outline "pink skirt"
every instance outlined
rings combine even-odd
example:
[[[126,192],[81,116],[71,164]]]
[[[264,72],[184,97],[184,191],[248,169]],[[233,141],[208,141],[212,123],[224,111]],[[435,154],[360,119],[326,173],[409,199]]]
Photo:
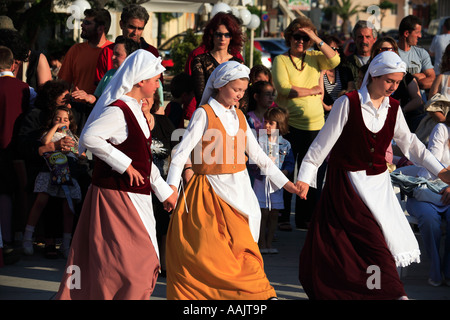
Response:
[[[61,300],[73,299],[90,300],[138,300],[149,299],[154,289],[159,271],[159,261],[149,235],[138,213],[126,192],[106,189],[91,185],[87,193],[73,239],[66,267],[56,299]]]

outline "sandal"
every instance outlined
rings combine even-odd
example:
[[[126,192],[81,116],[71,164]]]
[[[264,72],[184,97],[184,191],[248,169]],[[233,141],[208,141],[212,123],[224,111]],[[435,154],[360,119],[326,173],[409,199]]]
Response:
[[[292,231],[292,227],[290,223],[288,222],[281,222],[283,223],[279,223],[278,228],[279,226],[279,230],[284,231]]]

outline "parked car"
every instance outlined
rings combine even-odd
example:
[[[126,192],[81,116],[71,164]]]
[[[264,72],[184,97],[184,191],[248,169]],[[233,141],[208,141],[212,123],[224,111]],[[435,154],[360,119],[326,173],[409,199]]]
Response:
[[[266,52],[270,54],[271,62],[278,55],[287,52],[289,48],[286,46],[284,38],[255,38],[254,40],[254,44],[255,48],[263,52]]]
[[[450,16],[445,16],[447,17],[443,17],[436,19],[432,20],[429,24],[427,31],[427,34],[433,36],[442,34],[443,26],[444,23],[447,18],[450,18]]]

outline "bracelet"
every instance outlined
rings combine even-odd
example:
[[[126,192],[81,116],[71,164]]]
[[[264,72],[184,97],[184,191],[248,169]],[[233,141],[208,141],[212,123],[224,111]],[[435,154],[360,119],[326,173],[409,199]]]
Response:
[[[320,48],[323,46],[324,42],[325,41],[321,41],[318,45],[319,49]]]
[[[192,167],[185,167],[182,172],[183,173],[187,170],[191,169],[192,171]]]

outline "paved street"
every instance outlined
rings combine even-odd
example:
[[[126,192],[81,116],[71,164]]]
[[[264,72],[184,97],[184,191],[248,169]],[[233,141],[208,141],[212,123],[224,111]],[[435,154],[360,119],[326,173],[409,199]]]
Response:
[[[42,251],[37,250],[33,256],[23,256],[19,262],[0,268],[0,300],[49,300],[53,298],[59,286],[59,282],[64,271],[65,260],[61,258],[54,260],[44,259]],[[298,257],[306,232],[295,229],[291,232],[276,231],[277,240],[273,246],[279,249],[279,254],[264,255],[265,269],[269,279],[276,290],[279,300],[306,300],[307,298],[298,280]],[[422,263],[414,264],[402,272],[402,279],[405,285],[406,291],[410,299],[421,300],[450,300],[450,286],[432,287],[427,284],[427,277],[429,262],[422,249]],[[151,300],[166,300],[165,278],[160,277]],[[419,243],[422,247],[422,239],[418,236]]]

